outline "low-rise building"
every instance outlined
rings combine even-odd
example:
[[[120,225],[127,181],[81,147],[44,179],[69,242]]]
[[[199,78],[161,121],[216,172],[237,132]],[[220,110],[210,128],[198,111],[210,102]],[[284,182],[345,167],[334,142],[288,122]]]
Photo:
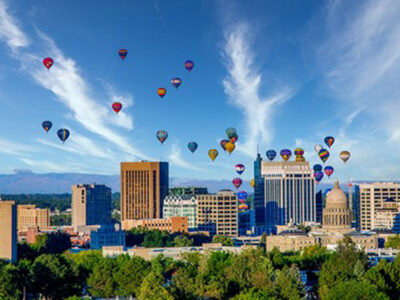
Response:
[[[105,224],[107,225],[102,225],[96,230],[90,231],[90,249],[101,249],[105,246],[121,246],[125,247],[125,232],[120,229],[119,225],[117,229],[113,224]]]
[[[373,223],[374,229],[386,229],[391,230],[398,233],[400,232],[400,215],[399,202],[392,199],[388,199],[382,202],[382,207],[376,209],[374,222]]]
[[[17,205],[17,227],[18,231],[26,231],[32,227],[37,227],[41,230],[49,226],[50,226],[50,213],[49,209],[44,209],[36,208],[36,205]]]
[[[167,231],[170,233],[188,233],[188,217],[183,217],[176,216],[163,219],[151,219],[129,220],[124,221],[127,228],[132,228],[141,227],[154,230],[156,229],[158,230]]]
[[[173,195],[169,195],[164,199],[163,208],[163,218],[167,219],[170,217],[178,216],[183,217],[188,217],[188,230],[195,230],[197,227],[196,223],[197,215],[197,201],[196,196],[187,195],[179,196]]]

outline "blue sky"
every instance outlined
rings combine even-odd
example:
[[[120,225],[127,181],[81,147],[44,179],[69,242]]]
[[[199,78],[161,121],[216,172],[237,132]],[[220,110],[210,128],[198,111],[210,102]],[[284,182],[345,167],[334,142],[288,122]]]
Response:
[[[30,169],[36,172],[73,172],[107,174],[119,174],[119,161],[152,160],[169,160],[170,175],[178,178],[229,179],[235,176],[234,165],[239,162],[248,166],[243,178],[251,179],[253,170],[252,165],[258,144],[263,157],[266,150],[301,147],[305,149],[307,159],[314,163],[320,161],[313,149],[315,144],[322,144],[326,134],[336,138],[328,163],[337,169],[333,177],[342,180],[358,179],[397,180],[399,175],[400,125],[400,84],[400,3],[396,1],[251,1],[251,5],[241,1],[60,1],[0,0],[0,173],[12,173],[14,169]],[[231,156],[221,151],[218,142],[225,137],[225,129],[232,126],[237,129],[239,136],[236,149]],[[55,132],[60,128],[68,128],[72,135],[64,145],[58,139]],[[169,139],[161,146],[154,136],[158,128],[169,131]],[[345,166],[338,157],[341,150],[349,150],[353,155]],[[56,61],[49,72],[42,66],[42,59],[48,55]],[[125,107],[118,116],[111,109],[112,101],[121,101]],[[221,153],[213,164],[207,156],[209,148],[217,148]],[[47,135],[40,127],[43,120],[51,120],[54,126]],[[170,84],[170,79],[177,76],[184,81],[176,92]],[[182,65],[188,58],[195,62],[195,69],[189,74]],[[200,146],[194,154],[188,151],[186,144],[195,140]],[[117,54],[120,48],[128,48],[129,54],[124,62]],[[167,87],[167,95],[161,100],[156,93],[158,87]]]

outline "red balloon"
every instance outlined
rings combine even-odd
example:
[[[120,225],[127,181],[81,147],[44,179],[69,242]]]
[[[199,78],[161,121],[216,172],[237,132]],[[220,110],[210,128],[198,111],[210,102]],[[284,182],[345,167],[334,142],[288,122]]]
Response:
[[[232,181],[233,185],[238,189],[241,185],[242,183],[242,179],[238,178],[234,178]]]
[[[119,112],[122,108],[122,104],[119,102],[115,102],[112,104],[112,108],[116,113],[120,113]]]
[[[43,58],[43,63],[46,68],[49,69],[50,69],[50,68],[54,63],[53,59],[49,57],[48,57],[44,59]]]

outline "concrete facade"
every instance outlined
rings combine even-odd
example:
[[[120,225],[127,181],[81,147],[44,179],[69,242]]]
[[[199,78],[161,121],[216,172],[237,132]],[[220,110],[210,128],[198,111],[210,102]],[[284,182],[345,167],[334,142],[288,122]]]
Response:
[[[0,258],[8,260],[15,262],[17,259],[17,207],[14,201],[5,201],[0,200]]]
[[[50,213],[49,209],[40,209],[33,205],[17,205],[17,227],[18,231],[27,231],[31,227],[37,227],[41,230],[50,226]]]
[[[188,217],[188,224],[189,230],[193,230],[197,228],[196,222],[197,218],[197,200],[195,196],[179,196],[169,195],[164,199],[163,210],[163,218],[167,218],[175,216]]]
[[[176,216],[163,219],[152,219],[130,220],[125,220],[125,230],[128,230],[132,228],[141,227],[153,230],[158,230],[167,231],[170,233],[188,233],[188,217],[183,217]]]

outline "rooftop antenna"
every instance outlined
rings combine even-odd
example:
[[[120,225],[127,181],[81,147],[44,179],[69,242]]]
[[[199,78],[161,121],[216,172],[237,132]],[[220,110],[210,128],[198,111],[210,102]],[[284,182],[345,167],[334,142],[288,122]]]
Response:
[[[259,145],[257,143],[257,154],[259,154]]]

